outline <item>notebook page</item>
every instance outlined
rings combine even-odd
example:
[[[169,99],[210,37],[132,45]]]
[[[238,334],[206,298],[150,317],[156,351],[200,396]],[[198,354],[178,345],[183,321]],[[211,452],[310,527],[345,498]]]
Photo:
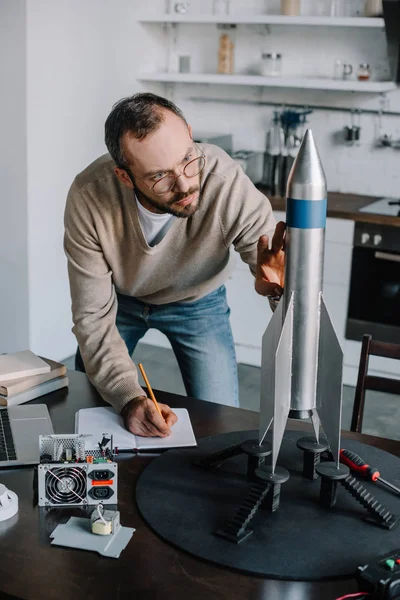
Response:
[[[121,450],[169,448],[176,447],[193,446],[197,445],[187,409],[173,409],[178,418],[177,422],[171,429],[171,435],[166,438],[147,437],[137,436],[127,431],[124,426],[122,417],[111,407],[95,407],[97,408],[83,409],[79,410],[76,414],[76,422],[75,433],[90,434],[99,436],[103,433],[109,433],[113,435],[113,445],[117,447]]]
[[[95,407],[97,408],[81,409],[76,414],[76,418],[75,433],[86,434],[91,434],[100,437],[102,433],[109,433],[113,435],[113,445],[122,450],[131,450],[136,448],[136,442],[135,435],[127,431],[124,426],[122,417],[111,407]]]
[[[165,438],[153,437],[144,437],[136,435],[137,446],[136,447],[141,450],[148,449],[176,448],[190,446],[196,446],[197,444],[192,427],[188,411],[184,408],[179,408],[175,409],[172,409],[179,419],[171,428],[171,435]]]

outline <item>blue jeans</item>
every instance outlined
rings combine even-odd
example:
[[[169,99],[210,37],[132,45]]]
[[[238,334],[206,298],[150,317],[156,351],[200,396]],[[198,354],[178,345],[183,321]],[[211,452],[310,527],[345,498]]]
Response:
[[[125,342],[130,355],[132,355],[138,342],[151,327],[163,332],[169,340],[178,362],[187,394],[190,397],[239,407],[237,367],[233,338],[229,318],[230,310],[227,303],[225,285],[216,290],[195,302],[177,302],[160,305],[147,304],[129,296],[118,294],[118,306],[116,324],[122,338]],[[75,361],[77,370],[84,371],[84,365],[78,348]]]

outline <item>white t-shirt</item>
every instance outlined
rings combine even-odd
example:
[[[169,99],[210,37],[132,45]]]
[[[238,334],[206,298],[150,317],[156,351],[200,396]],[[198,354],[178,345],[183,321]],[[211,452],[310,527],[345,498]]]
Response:
[[[171,226],[173,221],[176,217],[174,215],[167,213],[159,214],[151,212],[141,205],[136,196],[135,197],[138,209],[138,214],[141,227],[145,238],[150,247],[159,243],[163,238]]]

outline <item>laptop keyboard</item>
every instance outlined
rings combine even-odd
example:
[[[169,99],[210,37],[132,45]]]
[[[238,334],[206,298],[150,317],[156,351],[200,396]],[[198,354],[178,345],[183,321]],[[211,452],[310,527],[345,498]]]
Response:
[[[0,461],[7,461],[16,460],[16,454],[9,418],[8,409],[1,409],[0,412]]]

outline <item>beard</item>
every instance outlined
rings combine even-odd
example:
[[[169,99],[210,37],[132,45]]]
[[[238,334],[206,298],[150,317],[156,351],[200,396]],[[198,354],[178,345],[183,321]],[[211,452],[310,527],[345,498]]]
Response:
[[[163,213],[168,213],[180,218],[187,218],[193,215],[197,210],[199,206],[200,196],[196,199],[186,206],[178,206],[176,203],[192,195],[200,190],[199,186],[194,186],[184,193],[175,193],[172,199],[171,199],[166,202],[159,201],[154,198],[150,197],[141,190],[134,183],[134,190],[138,199],[143,199],[154,208]]]

